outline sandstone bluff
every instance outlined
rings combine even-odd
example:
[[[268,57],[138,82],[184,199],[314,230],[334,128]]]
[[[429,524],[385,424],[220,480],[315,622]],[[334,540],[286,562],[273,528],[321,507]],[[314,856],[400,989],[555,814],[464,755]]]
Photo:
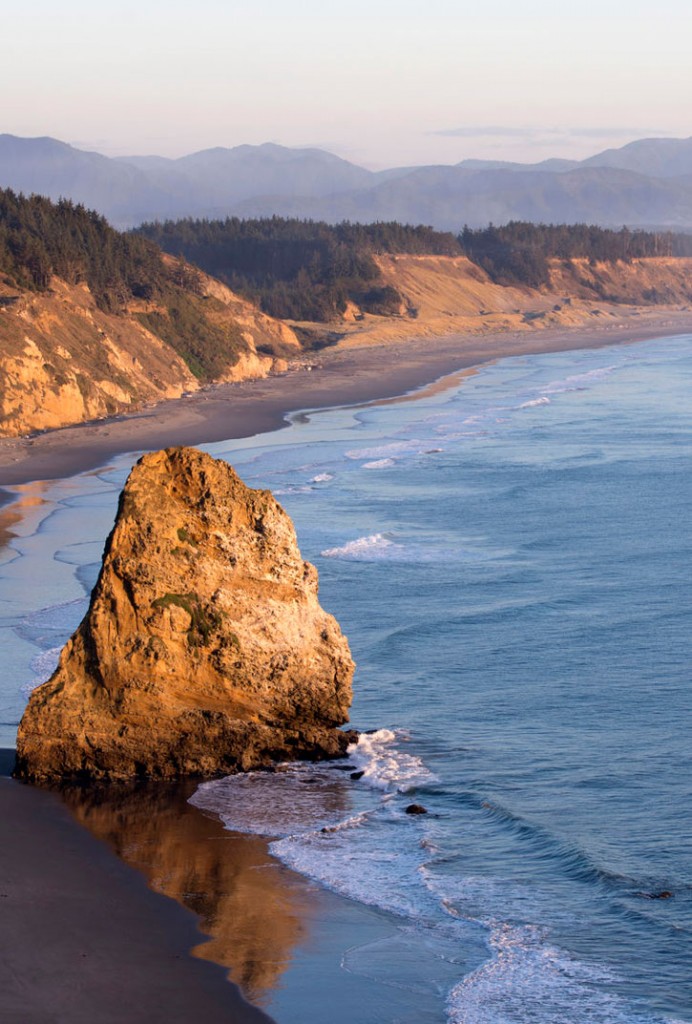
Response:
[[[102,568],[85,618],[63,650],[54,676],[32,694],[18,731],[17,774],[30,779],[169,777],[252,769],[281,759],[326,758],[341,755],[354,736],[337,728],[348,720],[354,662],[337,622],[317,602],[317,570],[301,558],[291,520],[268,491],[248,489],[229,465],[193,449],[179,448],[147,454],[134,467],[121,496],[116,524],[106,544]]]

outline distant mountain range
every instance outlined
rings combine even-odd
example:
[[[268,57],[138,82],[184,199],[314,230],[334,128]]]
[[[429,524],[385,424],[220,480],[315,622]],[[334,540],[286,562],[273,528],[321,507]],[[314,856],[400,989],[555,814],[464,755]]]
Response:
[[[174,160],[157,156],[110,158],[47,137],[31,139],[0,134],[0,186],[57,199],[64,196],[102,213],[117,227],[130,227],[145,221],[189,217],[221,218],[230,215],[249,217],[277,215],[318,219],[330,222],[392,220],[457,231],[465,224],[475,227],[518,220],[564,223],[586,222],[609,226],[692,228],[692,139],[643,139],[580,161],[553,159],[534,164],[468,160],[459,164],[398,168],[374,173],[319,149],[296,149],[270,144],[209,149]]]

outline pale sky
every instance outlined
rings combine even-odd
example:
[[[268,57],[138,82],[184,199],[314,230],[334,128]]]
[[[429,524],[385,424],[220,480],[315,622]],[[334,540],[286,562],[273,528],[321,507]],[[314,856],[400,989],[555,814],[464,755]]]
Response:
[[[692,21],[691,0],[571,0],[569,14],[554,0],[353,0],[137,0],[33,0],[23,8],[5,1],[0,77],[0,131],[23,136],[47,135],[110,155],[153,153],[173,157],[205,148],[271,141],[290,146],[317,146],[371,168],[430,163],[455,163],[468,157],[531,161],[553,156],[581,158],[639,137],[692,135],[692,73],[689,61]]]

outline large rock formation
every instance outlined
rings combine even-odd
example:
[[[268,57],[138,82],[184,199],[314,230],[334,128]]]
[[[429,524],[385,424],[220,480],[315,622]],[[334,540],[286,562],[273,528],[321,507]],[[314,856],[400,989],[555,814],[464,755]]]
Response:
[[[336,622],[317,602],[317,570],[301,558],[291,520],[268,491],[248,489],[228,465],[194,449],[179,448],[146,455],[134,467],[121,496],[116,525],[106,545],[102,569],[85,618],[64,649],[53,678],[33,692],[19,728],[17,744],[17,774],[31,779],[161,777],[245,770],[283,759],[334,757],[344,752],[350,735],[336,728],[347,721],[353,665],[348,646]]]

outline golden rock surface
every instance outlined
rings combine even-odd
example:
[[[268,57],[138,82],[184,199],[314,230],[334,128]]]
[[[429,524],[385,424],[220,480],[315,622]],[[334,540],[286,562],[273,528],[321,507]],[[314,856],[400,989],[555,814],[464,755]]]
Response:
[[[228,464],[191,448],[174,448],[145,455],[134,467],[122,493],[116,523],[106,545],[101,571],[85,618],[63,650],[54,676],[33,692],[18,730],[17,775],[32,779],[171,777],[246,770],[289,759],[334,757],[345,751],[350,736],[337,728],[348,720],[354,666],[347,642],[334,618],[319,607],[316,568],[302,559],[291,520],[269,491],[248,489]]]

